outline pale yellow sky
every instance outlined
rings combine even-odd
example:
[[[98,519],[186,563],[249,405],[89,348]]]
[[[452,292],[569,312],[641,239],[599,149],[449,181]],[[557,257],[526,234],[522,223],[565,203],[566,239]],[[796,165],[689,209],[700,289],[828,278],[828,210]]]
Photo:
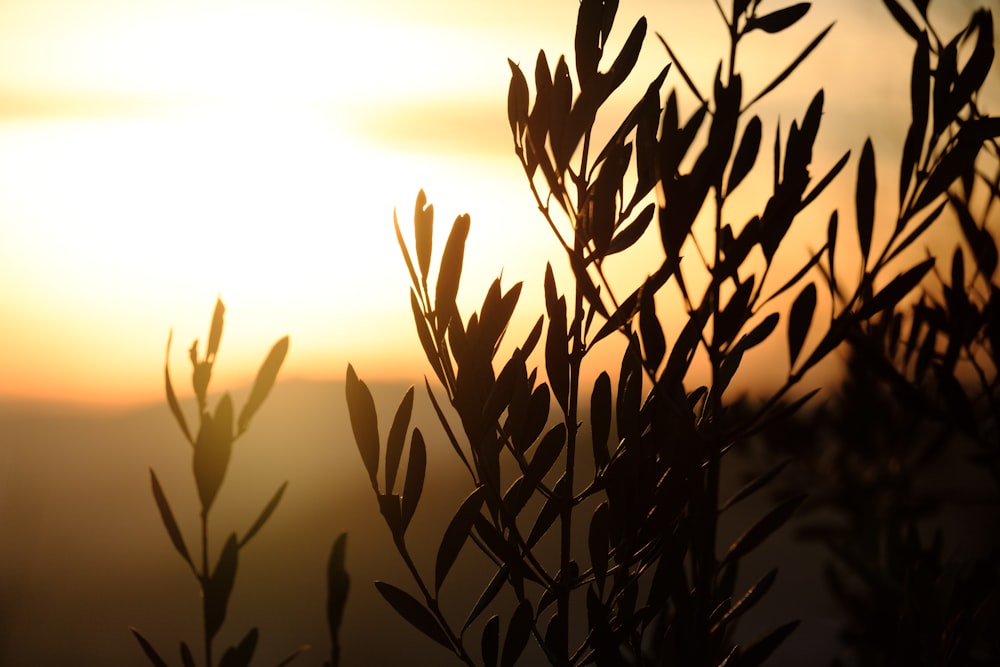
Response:
[[[437,210],[440,233],[459,212],[472,214],[464,303],[468,312],[501,269],[507,284],[526,279],[525,300],[537,303],[544,256],[563,261],[535,209],[512,151],[506,119],[507,56],[520,63],[529,76],[539,47],[555,58],[571,51],[576,1],[445,2],[278,0],[3,0],[0,8],[0,394],[103,402],[160,400],[166,332],[175,327],[174,373],[187,377],[186,348],[194,337],[204,337],[214,299],[221,294],[229,309],[219,365],[219,385],[248,380],[273,340],[290,333],[292,342],[284,376],[338,377],[350,359],[367,376],[419,378],[424,369],[410,320],[406,276],[392,232],[392,208],[398,206],[403,229],[409,229],[415,192],[424,187]],[[782,92],[757,110],[765,120],[765,144],[773,140],[773,118],[780,113],[784,127],[802,113],[819,85],[828,93],[817,171],[872,134],[886,155],[897,155],[907,120],[908,70],[912,46],[878,2],[824,0],[787,37],[748,40],[745,65],[749,89],[759,87],[831,20],[839,21],[827,40]],[[622,1],[613,42],[619,45],[637,17],[648,15],[651,30],[635,82],[642,87],[666,59],[653,31],[662,32],[690,71],[707,87],[725,36],[711,0]],[[831,200],[851,193],[853,162]],[[674,73],[666,87],[683,85]]]

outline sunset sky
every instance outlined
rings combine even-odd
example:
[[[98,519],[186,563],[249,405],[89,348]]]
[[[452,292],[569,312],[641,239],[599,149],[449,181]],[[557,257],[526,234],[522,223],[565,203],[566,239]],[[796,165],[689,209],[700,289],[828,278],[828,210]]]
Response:
[[[461,302],[467,313],[502,269],[505,285],[525,279],[528,315],[537,299],[545,256],[563,261],[536,210],[511,147],[506,112],[509,56],[530,74],[540,47],[552,61],[571,50],[577,1],[443,2],[311,0],[3,0],[0,14],[0,396],[124,404],[161,399],[164,344],[174,328],[173,365],[178,378],[187,378],[186,348],[195,337],[204,339],[216,296],[227,303],[227,323],[218,366],[218,386],[247,381],[277,337],[292,336],[284,377],[336,378],[351,360],[366,377],[419,379],[424,369],[410,317],[406,275],[392,231],[392,210],[397,206],[404,231],[410,229],[415,193],[424,187],[437,212],[439,249],[450,221],[465,211],[473,216]],[[820,2],[794,29],[776,39],[748,38],[742,67],[750,89],[759,89],[829,22],[838,21],[829,38],[780,93],[756,111],[765,119],[765,146],[773,142],[774,118],[799,118],[818,87],[825,88],[827,102],[814,174],[826,169],[849,147],[855,157],[869,134],[889,163],[879,174],[883,184],[898,182],[892,169],[908,123],[908,69],[913,47],[878,1]],[[667,59],[654,33],[659,31],[706,88],[726,36],[711,0],[622,1],[612,43],[618,46],[640,14],[649,17],[650,30],[635,80],[640,90]],[[856,164],[853,159],[829,203],[849,210]],[[944,2],[962,18],[978,3]],[[895,187],[883,187],[881,207],[893,206]],[[954,31],[953,16],[938,14],[941,29]],[[684,86],[674,71],[665,87]]]

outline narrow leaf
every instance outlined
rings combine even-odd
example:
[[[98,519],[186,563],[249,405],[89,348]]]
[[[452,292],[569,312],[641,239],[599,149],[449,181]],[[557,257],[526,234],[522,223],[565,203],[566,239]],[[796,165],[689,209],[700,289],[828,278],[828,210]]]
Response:
[[[163,522],[173,545],[178,552],[191,567],[194,567],[188,550],[184,541],[178,525],[163,491],[153,470],[150,468],[151,483],[154,497]]]
[[[422,188],[418,193],[415,205],[414,219],[415,247],[422,284],[426,285],[427,278],[429,271],[432,251],[433,221],[434,212],[433,205],[427,205],[427,198]]]
[[[741,599],[735,603],[722,619],[722,623],[728,623],[737,619],[748,611],[762,599],[772,586],[776,578],[778,570],[775,568],[768,572],[762,577],[752,586],[747,591]]]
[[[732,164],[726,188],[726,194],[732,193],[749,173],[754,165],[759,151],[762,135],[762,124],[758,116],[754,116],[747,125],[744,132]]]
[[[745,106],[744,110],[748,108],[780,85],[805,59],[819,44],[825,37],[833,26],[832,22],[831,24],[818,34],[808,46],[797,56],[795,60]]]
[[[647,367],[654,372],[658,369],[666,352],[666,344],[661,323],[657,315],[655,307],[655,294],[644,288],[639,301],[639,331],[643,347],[644,356]]]
[[[172,337],[172,328],[168,337],[166,352],[166,359],[164,368],[165,380],[165,386],[168,404],[173,415],[189,443],[195,444],[175,394],[170,377],[169,368],[169,360]]]
[[[447,575],[454,563],[471,531],[475,518],[479,514],[483,501],[483,493],[484,487],[479,486],[465,499],[446,529],[438,550],[435,569],[435,590],[439,591]]]
[[[875,159],[873,147],[870,137],[865,143],[860,160],[859,165],[856,195],[857,228],[862,256],[862,262],[866,267],[870,251],[874,224],[876,186]]]
[[[499,646],[500,620],[498,615],[492,615],[484,625],[481,641],[481,651],[484,664],[484,667],[496,667],[499,659]]]
[[[237,646],[228,648],[218,663],[218,667],[248,667],[252,659],[258,641],[259,635],[258,629],[254,626]]]
[[[221,339],[223,328],[225,308],[221,299],[217,299],[213,315],[206,352],[206,361],[211,363],[215,360]]]
[[[790,368],[794,366],[810,329],[816,305],[817,291],[814,283],[809,283],[800,293],[793,303],[789,316],[788,338],[790,359]]]
[[[193,470],[203,511],[207,512],[214,500],[225,476],[230,458],[233,436],[232,400],[227,392],[220,400],[214,415],[204,414],[194,448],[193,461]]]
[[[205,629],[206,635],[210,639],[216,635],[221,627],[226,617],[228,602],[232,591],[238,564],[238,553],[239,547],[235,533],[230,535],[225,544],[216,567],[205,583],[204,589]]]
[[[894,308],[901,300],[915,288],[934,265],[935,259],[931,257],[897,276],[885,287],[876,294],[859,309],[858,314],[861,319],[866,319],[881,311]]]
[[[513,667],[527,645],[530,636],[533,619],[531,603],[527,599],[522,599],[512,615],[505,638],[500,663],[501,667]]]
[[[731,545],[723,561],[725,563],[737,560],[745,556],[758,546],[785,523],[791,516],[805,498],[805,495],[798,495],[788,499],[779,504],[748,530]]]
[[[739,349],[744,352],[758,345],[766,340],[776,328],[780,318],[779,313],[771,313],[748,333],[742,336],[734,347],[734,349]]]
[[[555,302],[549,312],[549,321],[545,344],[545,368],[552,391],[563,410],[567,410],[569,399],[569,374],[570,370],[568,344],[566,305],[565,297],[559,297]]]
[[[904,30],[909,35],[915,40],[919,40],[922,33],[917,26],[910,15],[901,7],[897,0],[883,0],[883,2],[896,21]]]
[[[180,651],[182,662],[185,667],[196,667],[196,663],[194,659],[193,654],[186,642],[182,641],[180,643]]]
[[[411,439],[409,456],[402,498],[402,518],[404,531],[414,514],[422,492],[424,482],[426,466],[426,448],[423,437],[419,429],[414,429]]]
[[[279,370],[287,354],[289,343],[289,337],[285,336],[275,343],[259,370],[249,397],[240,414],[238,421],[238,430],[240,434],[246,430],[252,417],[260,407],[273,387]]]
[[[385,493],[393,493],[398,469],[401,459],[403,448],[411,417],[414,397],[414,389],[412,385],[407,391],[397,410],[387,438],[385,465]]]
[[[435,300],[435,308],[438,319],[438,326],[443,329],[450,317],[454,314],[455,306],[463,264],[465,245],[470,225],[470,217],[466,214],[457,217],[447,240],[443,253],[437,281]]]
[[[285,481],[278,489],[267,504],[251,527],[239,542],[240,549],[244,546],[256,535],[273,513],[281,499],[286,488],[289,482]]]
[[[588,536],[588,548],[596,584],[599,591],[603,594],[605,581],[608,570],[609,531],[609,511],[607,502],[602,502],[595,510],[591,520]]]
[[[393,219],[396,238],[409,273],[414,290],[419,293],[421,285],[416,273],[408,250],[405,243],[399,224],[396,210],[394,208],[393,215]]]
[[[463,627],[462,633],[464,633],[495,598],[506,582],[510,570],[507,565],[503,565],[498,570],[484,590],[481,594],[473,608],[470,612]]]
[[[336,539],[330,553],[327,566],[327,590],[326,611],[328,627],[332,648],[332,666],[337,667],[340,663],[340,648],[339,633],[343,618],[344,610],[350,587],[350,579],[345,566],[347,533],[341,533]]]
[[[378,493],[377,475],[380,451],[380,443],[378,431],[377,416],[373,398],[366,384],[358,378],[352,366],[349,363],[346,378],[346,394],[351,424],[355,440],[368,474],[373,489]]]
[[[375,585],[378,591],[400,616],[432,640],[451,650],[452,646],[448,636],[435,618],[427,608],[408,593],[388,583],[381,581],[374,581]]]
[[[760,17],[754,17],[747,21],[744,33],[755,29],[759,29],[771,34],[783,31],[801,19],[809,11],[810,3],[802,2]]]
[[[508,94],[508,118],[511,130],[516,142],[519,142],[522,131],[528,121],[529,88],[523,73],[520,69],[512,60],[508,59],[508,63],[511,71],[511,77]]]
[[[796,620],[786,623],[742,651],[738,663],[739,667],[757,667],[765,662],[788,636],[797,628],[800,622]]]
[[[593,451],[595,466],[598,470],[607,465],[609,461],[608,442],[610,431],[612,402],[610,377],[606,371],[602,371],[595,382],[594,388],[591,397],[591,407],[590,411]]]
[[[136,628],[132,627],[130,630],[137,640],[144,653],[151,663],[156,667],[168,667],[166,661],[158,655],[158,654],[152,646]]]
[[[722,504],[719,510],[720,513],[727,509],[738,502],[748,497],[765,486],[773,480],[793,459],[789,457],[783,460],[748,483]]]

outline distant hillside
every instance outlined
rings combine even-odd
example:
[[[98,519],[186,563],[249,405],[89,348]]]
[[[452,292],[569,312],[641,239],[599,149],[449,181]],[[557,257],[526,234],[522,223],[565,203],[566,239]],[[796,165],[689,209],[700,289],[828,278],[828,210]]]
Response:
[[[122,411],[94,413],[58,406],[0,403],[0,602],[0,665],[141,665],[145,662],[127,627],[137,625],[164,655],[176,660],[178,639],[200,645],[200,605],[193,580],[167,539],[150,493],[149,467],[156,471],[190,545],[197,543],[196,495],[190,472],[191,453],[164,403]],[[269,524],[242,555],[230,612],[221,634],[222,642],[235,642],[254,624],[261,628],[257,665],[275,664],[297,646],[312,643],[314,650],[293,664],[318,666],[329,650],[324,617],[326,556],[337,533],[349,532],[347,566],[353,581],[342,636],[345,665],[449,665],[447,654],[396,616],[370,585],[377,578],[414,590],[391,545],[355,447],[347,415],[343,383],[295,381],[279,382],[246,434],[235,446],[230,470],[212,514],[214,551],[222,545],[227,530],[245,531],[276,488],[287,479],[290,488]],[[422,387],[418,387],[413,424],[422,427],[430,449],[425,496],[409,533],[420,565],[432,569],[437,541],[468,488],[468,480],[445,441]],[[770,604],[780,621],[802,611],[800,591],[807,585],[817,593],[809,603],[819,614],[794,635],[783,652],[793,663],[796,644],[816,656],[816,641],[830,641],[833,631],[815,575],[819,555],[815,550],[797,550],[791,566],[783,569]],[[405,385],[372,384],[384,437]],[[479,589],[451,579],[445,590],[463,608],[478,596]],[[732,514],[732,531],[742,530],[761,507],[748,507],[742,515]],[[764,611],[757,622],[762,628],[774,625]],[[194,420],[193,404],[185,403],[190,422]],[[246,390],[234,396],[239,406]]]

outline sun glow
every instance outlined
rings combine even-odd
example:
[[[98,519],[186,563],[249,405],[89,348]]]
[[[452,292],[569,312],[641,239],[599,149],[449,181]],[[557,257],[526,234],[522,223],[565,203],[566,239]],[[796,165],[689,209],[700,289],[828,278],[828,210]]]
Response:
[[[288,332],[293,339],[286,375],[327,376],[340,374],[349,357],[369,360],[368,372],[404,373],[420,359],[398,341],[409,332],[405,274],[392,228],[392,206],[399,206],[401,226],[408,228],[415,193],[423,186],[434,200],[464,205],[498,199],[505,187],[484,174],[501,170],[472,143],[464,143],[462,162],[372,136],[371,118],[420,136],[421,121],[407,122],[407,110],[432,98],[458,97],[473,104],[477,90],[465,85],[478,63],[450,56],[472,40],[448,35],[446,27],[409,26],[308,3],[182,3],[118,6],[103,13],[60,4],[60,13],[0,10],[0,17],[45,40],[5,40],[0,52],[18,56],[19,67],[0,71],[0,88],[15,114],[0,112],[0,285],[0,308],[6,321],[0,333],[0,390],[1,394],[105,401],[148,400],[160,394],[159,355],[169,327],[176,329],[175,365],[186,364],[182,351],[199,334],[217,294],[229,305],[225,368],[240,368],[229,380],[246,380],[254,372],[261,346]],[[499,264],[472,259],[466,278],[475,290],[500,272]],[[495,251],[512,245],[508,224],[484,235]],[[499,86],[483,82],[502,100],[504,71],[497,66]]]
[[[501,270],[505,287],[524,279],[528,314],[537,306],[544,261],[551,257],[558,273],[563,258],[541,220],[513,154],[505,114],[509,56],[530,74],[539,46],[554,60],[571,49],[576,2],[436,3],[432,6],[377,0],[358,6],[338,0],[151,0],[141,3],[118,0],[11,0],[0,4],[0,382],[0,394],[108,402],[159,399],[163,343],[172,326],[175,332],[174,365],[186,372],[185,346],[203,330],[218,295],[229,306],[220,382],[249,380],[267,344],[287,333],[293,338],[285,376],[337,377],[351,359],[368,376],[418,377],[423,368],[409,313],[406,276],[391,225],[393,206],[408,234],[414,197],[422,187],[437,209],[437,251],[454,216],[469,211],[473,220],[459,305],[468,313]],[[859,79],[863,49],[852,48],[852,40],[875,42],[892,21],[856,0],[838,16],[817,5],[788,46],[793,54],[834,17],[840,22],[826,46],[789,81],[788,95],[758,109],[768,123],[780,114],[784,128],[805,109],[819,79],[828,87],[821,142],[831,139],[836,151],[817,154],[817,165],[831,165],[845,147],[858,149],[868,132],[879,133],[880,156],[897,154],[904,133],[899,108],[873,109],[870,100],[884,98],[884,82],[869,72]],[[717,57],[706,53],[724,40],[713,4],[671,1],[623,3],[610,48],[615,50],[641,13],[677,47],[696,80],[710,81]],[[636,77],[650,77],[663,65],[663,49],[650,34]],[[906,101],[906,51],[886,80],[905,82],[890,98]],[[674,71],[666,87],[685,88]],[[905,37],[894,32],[895,43],[909,50]]]

